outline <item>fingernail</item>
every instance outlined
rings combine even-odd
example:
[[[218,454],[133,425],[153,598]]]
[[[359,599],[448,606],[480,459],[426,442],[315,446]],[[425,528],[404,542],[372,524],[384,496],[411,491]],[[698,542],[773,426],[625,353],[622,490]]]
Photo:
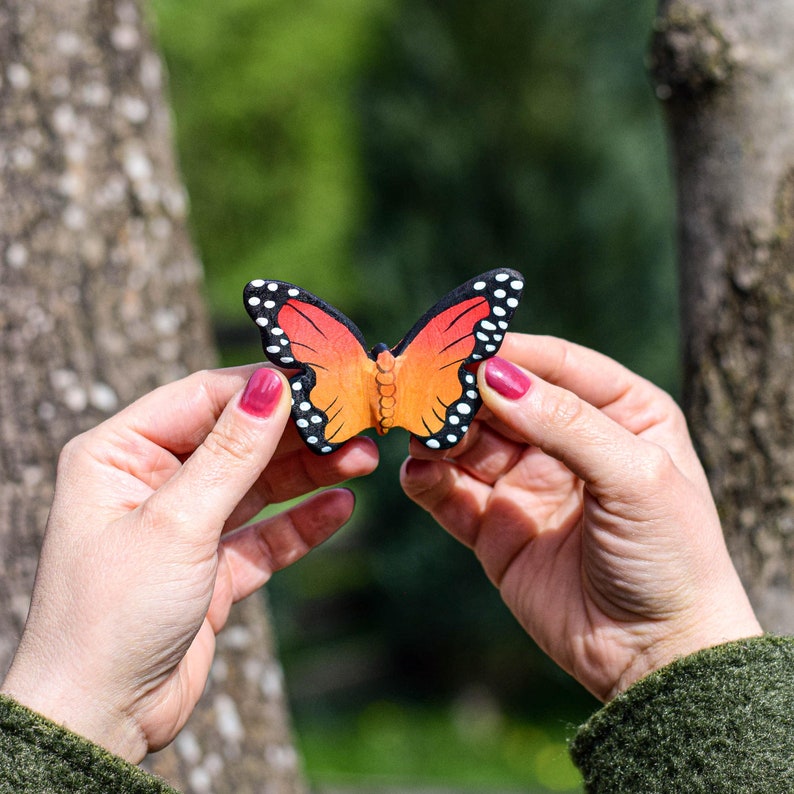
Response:
[[[248,414],[262,418],[267,418],[272,414],[280,399],[282,388],[282,380],[274,370],[262,368],[255,371],[249,379],[240,400],[240,407]]]
[[[530,387],[531,381],[524,372],[508,361],[499,357],[493,357],[486,362],[485,377],[487,385],[494,389],[497,393],[506,398],[515,400],[526,394]]]

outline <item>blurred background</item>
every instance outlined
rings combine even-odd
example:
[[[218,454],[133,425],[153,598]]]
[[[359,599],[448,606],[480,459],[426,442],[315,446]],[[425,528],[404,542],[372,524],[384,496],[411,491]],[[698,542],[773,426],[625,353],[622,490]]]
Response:
[[[256,277],[292,280],[335,305],[356,321],[369,341],[394,344],[435,300],[473,275],[497,266],[515,267],[526,275],[527,288],[512,329],[561,335],[604,351],[676,394],[678,377],[672,198],[661,114],[643,66],[656,3],[651,0],[233,0],[154,0],[152,22],[168,63],[181,162],[192,203],[192,228],[206,269],[207,292],[225,364],[263,359],[258,333],[241,305],[242,286]],[[300,742],[310,780],[321,791],[347,786],[445,787],[459,791],[577,791],[579,777],[566,757],[565,740],[598,704],[540,653],[516,624],[473,559],[403,496],[397,480],[408,436],[397,430],[379,441],[383,459],[377,473],[352,485],[359,499],[355,518],[336,538],[267,585]]]

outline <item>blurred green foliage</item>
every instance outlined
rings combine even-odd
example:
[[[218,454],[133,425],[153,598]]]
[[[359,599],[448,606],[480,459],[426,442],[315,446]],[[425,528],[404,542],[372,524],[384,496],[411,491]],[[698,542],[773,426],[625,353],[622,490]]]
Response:
[[[438,786],[460,792],[493,790],[531,792],[571,792],[579,789],[580,776],[567,755],[565,732],[558,726],[551,730],[504,717],[476,700],[456,703],[448,710],[405,705],[389,701],[374,701],[356,713],[315,720],[301,732],[300,743],[312,779],[326,786],[376,792],[386,786]]]
[[[155,0],[156,26],[172,77],[172,90],[182,164],[191,197],[194,231],[205,263],[211,306],[217,318],[225,323],[238,320],[242,285],[261,274],[303,283],[331,301],[347,304],[356,288],[356,277],[350,251],[361,222],[363,188],[356,116],[353,106],[354,86],[373,45],[374,24],[388,6],[388,0],[319,0],[297,3],[280,0]]]
[[[654,0],[490,0],[305,0],[153,0],[156,28],[169,65],[181,160],[192,203],[192,221],[207,273],[208,295],[227,362],[262,358],[258,335],[241,306],[241,287],[253,277],[292,280],[335,304],[357,322],[370,342],[395,343],[436,299],[476,273],[501,265],[519,268],[528,278],[524,301],[516,316],[515,329],[563,335],[607,353],[673,391],[677,383],[675,278],[672,262],[672,202],[661,118],[642,64],[655,6]],[[545,720],[580,720],[594,706],[591,699],[541,655],[516,625],[468,551],[451,540],[400,493],[397,472],[406,451],[406,435],[399,430],[379,440],[383,460],[377,473],[354,486],[359,499],[355,519],[337,538],[273,580],[269,588],[298,721],[388,697],[450,703],[473,688],[483,688],[501,710]]]

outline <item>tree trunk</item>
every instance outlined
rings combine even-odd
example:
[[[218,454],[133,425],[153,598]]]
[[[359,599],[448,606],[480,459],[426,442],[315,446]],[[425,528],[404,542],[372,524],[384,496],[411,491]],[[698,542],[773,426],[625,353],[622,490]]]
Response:
[[[794,245],[794,0],[661,0],[656,22],[651,59],[657,94],[666,107],[677,183],[681,302],[684,355],[684,405],[719,506],[732,554],[763,625],[769,630],[794,632]]]
[[[57,454],[64,442],[155,386],[215,362],[215,354],[201,292],[201,271],[186,230],[186,199],[174,162],[161,63],[142,24],[142,11],[135,0],[0,0],[0,393],[0,544],[0,669],[7,667],[25,618],[43,528],[52,491]],[[150,765],[186,792],[296,792],[304,790],[288,726],[282,684],[263,601],[251,599],[233,613],[229,628],[219,641],[216,664],[203,702],[176,744],[150,761]]]

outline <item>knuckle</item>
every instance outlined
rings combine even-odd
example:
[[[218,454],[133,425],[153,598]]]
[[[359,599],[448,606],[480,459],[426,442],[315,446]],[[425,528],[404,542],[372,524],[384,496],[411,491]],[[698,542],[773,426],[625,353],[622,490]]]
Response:
[[[185,382],[194,385],[198,388],[205,388],[213,378],[215,375],[215,370],[206,368],[204,369],[197,370],[185,377]]]
[[[192,504],[186,501],[178,501],[165,496],[158,497],[145,500],[137,509],[137,527],[142,538],[152,537],[167,529],[176,532],[190,529],[192,534],[196,519]]]
[[[633,463],[636,478],[649,484],[657,484],[668,480],[675,467],[672,457],[666,449],[655,444],[651,444],[645,448],[641,459]]]
[[[218,424],[207,436],[203,444],[205,450],[213,456],[223,460],[245,461],[250,457],[252,450],[251,438],[241,429],[236,430],[223,424]]]
[[[287,567],[305,555],[309,550],[309,546],[302,537],[298,522],[292,511],[286,511],[275,518],[269,525],[264,532],[257,533],[257,541],[259,548],[259,552],[270,564],[274,571]]]
[[[577,396],[570,392],[561,390],[543,401],[543,421],[560,430],[565,430],[578,424],[582,418],[584,409],[584,404]]]
[[[667,409],[667,413],[671,420],[675,428],[682,430],[687,430],[687,421],[684,412],[679,404],[671,395],[666,392],[663,392],[664,398],[664,405]]]
[[[67,471],[76,467],[80,462],[85,460],[85,457],[90,449],[94,435],[94,431],[90,430],[73,437],[66,442],[62,448],[58,457],[57,468],[58,472]]]
[[[82,449],[85,444],[85,434],[80,434],[69,439],[62,448],[59,457],[59,466],[70,461],[81,454]]]

